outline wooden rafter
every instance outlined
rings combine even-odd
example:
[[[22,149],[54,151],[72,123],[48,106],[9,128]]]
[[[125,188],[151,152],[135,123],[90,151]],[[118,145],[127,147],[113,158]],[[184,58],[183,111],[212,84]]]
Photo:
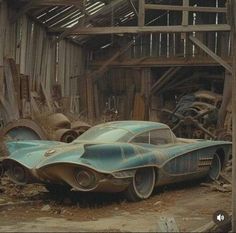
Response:
[[[205,45],[199,40],[196,38],[192,36],[189,37],[192,42],[205,52],[221,65],[227,70],[231,73],[232,73],[232,66],[231,66],[225,61],[220,57],[212,51]]]

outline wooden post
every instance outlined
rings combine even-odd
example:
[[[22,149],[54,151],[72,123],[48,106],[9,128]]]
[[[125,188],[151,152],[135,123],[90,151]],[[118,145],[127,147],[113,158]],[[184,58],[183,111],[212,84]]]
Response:
[[[149,99],[148,97],[150,92],[151,86],[151,69],[149,68],[143,68],[140,70],[141,76],[141,94],[144,100],[145,105],[144,114],[144,118],[145,120],[149,120],[149,116],[150,106]]]
[[[228,19],[231,26],[231,31],[232,51],[233,60],[232,69],[233,84],[232,87],[232,114],[233,128],[232,137],[233,135],[232,141],[233,147],[232,156],[233,160],[232,165],[232,232],[236,232],[236,14],[235,16],[236,8],[236,4],[235,0],[229,0],[228,5]]]
[[[187,42],[188,44],[187,38],[188,40],[187,36],[187,33],[181,33],[181,38],[183,41],[183,52],[185,57],[188,51],[188,50],[187,47],[188,49]],[[182,25],[184,26],[188,26],[189,22],[188,24],[189,20],[189,12],[187,11],[183,11],[182,16]],[[183,0],[183,7],[189,7],[189,0]]]
[[[138,20],[138,26],[144,26],[145,24],[145,0],[139,0],[139,5]]]

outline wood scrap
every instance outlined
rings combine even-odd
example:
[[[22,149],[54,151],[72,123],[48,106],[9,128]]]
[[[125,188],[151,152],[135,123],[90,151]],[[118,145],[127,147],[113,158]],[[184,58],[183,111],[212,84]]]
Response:
[[[221,172],[220,175],[220,179],[221,179],[227,184],[232,184],[232,182],[226,175]]]
[[[225,193],[226,192],[231,192],[232,190],[232,185],[231,187],[229,186],[224,186],[224,184],[220,185],[221,184],[215,182],[213,183],[201,183],[200,185],[204,187],[209,187],[211,191],[217,191]]]

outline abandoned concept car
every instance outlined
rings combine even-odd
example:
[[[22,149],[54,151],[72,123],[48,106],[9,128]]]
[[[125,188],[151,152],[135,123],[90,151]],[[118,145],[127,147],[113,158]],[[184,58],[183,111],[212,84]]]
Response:
[[[141,121],[117,121],[98,125],[91,128],[70,144],[51,141],[13,141],[5,143],[10,155],[3,159],[2,163],[7,175],[14,181],[19,184],[36,183],[43,183],[49,191],[57,192],[58,190],[71,189],[79,191],[114,192],[119,192],[124,191],[128,200],[135,201],[149,198],[155,186],[183,181],[208,176],[212,179],[217,179],[222,168],[228,160],[231,153],[231,142],[176,138],[176,137],[168,126],[161,123]]]

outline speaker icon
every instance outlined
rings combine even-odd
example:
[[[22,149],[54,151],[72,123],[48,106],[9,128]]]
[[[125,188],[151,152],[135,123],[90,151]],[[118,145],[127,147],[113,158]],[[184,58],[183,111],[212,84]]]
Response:
[[[217,220],[220,222],[224,221],[225,218],[223,214],[218,214],[217,216]]]
[[[213,215],[213,221],[217,224],[219,225],[223,223],[228,221],[229,217],[228,213],[227,212],[222,210],[220,210],[216,211]]]

